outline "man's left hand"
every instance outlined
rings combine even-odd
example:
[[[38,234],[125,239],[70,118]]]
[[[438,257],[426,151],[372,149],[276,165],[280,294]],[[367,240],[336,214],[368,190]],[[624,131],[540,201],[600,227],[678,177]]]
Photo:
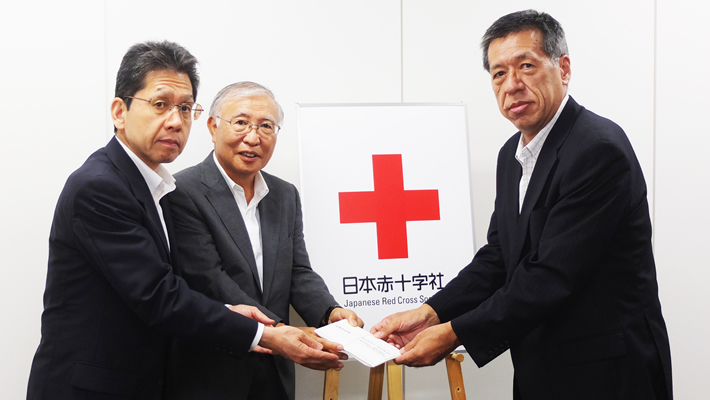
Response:
[[[352,326],[356,326],[362,328],[364,325],[363,321],[359,318],[355,312],[351,310],[342,308],[334,308],[329,317],[328,324],[344,319],[347,319],[349,324]]]
[[[401,350],[402,354],[393,361],[398,364],[416,367],[431,366],[436,364],[450,353],[461,344],[456,335],[451,327],[451,323],[449,322],[430,327],[418,333],[414,339],[410,342]]]
[[[347,360],[349,356],[342,351],[344,347],[340,344],[326,340],[327,339],[322,338],[315,333],[315,328],[311,327],[296,327],[307,335],[314,340],[318,342],[323,346],[322,351],[326,351],[338,355],[340,360]],[[316,370],[324,370],[330,368],[329,366],[318,363],[310,363],[308,364],[304,363],[303,366]]]

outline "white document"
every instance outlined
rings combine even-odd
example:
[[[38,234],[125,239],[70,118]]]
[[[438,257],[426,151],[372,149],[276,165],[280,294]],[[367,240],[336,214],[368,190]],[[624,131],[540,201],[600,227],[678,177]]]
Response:
[[[372,334],[358,327],[354,327],[349,324],[347,320],[340,320],[340,321],[324,326],[315,330],[315,333],[321,337],[336,343],[342,344],[346,353],[370,368],[374,367],[399,356],[401,351],[383,340],[375,338]]]

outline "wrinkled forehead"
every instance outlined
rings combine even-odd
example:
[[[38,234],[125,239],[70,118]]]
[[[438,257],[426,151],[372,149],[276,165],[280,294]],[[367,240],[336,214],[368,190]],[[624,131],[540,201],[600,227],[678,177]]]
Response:
[[[253,118],[257,118],[260,120],[268,120],[274,122],[278,122],[278,107],[275,101],[270,97],[266,95],[235,95],[237,96],[226,97],[221,107],[221,113],[227,117],[232,118],[238,117]]]
[[[488,51],[488,57],[491,69],[495,68],[497,63],[504,60],[511,61],[534,57],[541,58],[550,58],[543,52],[542,37],[539,31],[535,30],[526,30],[528,31],[515,32],[503,37],[495,39],[491,42]]]
[[[149,92],[150,95],[170,98],[177,97],[183,101],[194,101],[192,84],[187,74],[169,70],[155,70],[146,74],[143,86],[138,92],[144,91]]]

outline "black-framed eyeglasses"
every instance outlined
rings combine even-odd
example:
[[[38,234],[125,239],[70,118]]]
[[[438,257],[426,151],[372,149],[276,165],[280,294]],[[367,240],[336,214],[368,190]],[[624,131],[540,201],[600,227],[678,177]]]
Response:
[[[130,96],[124,96],[128,98],[145,101],[149,103],[152,111],[157,115],[163,115],[176,107],[181,117],[186,121],[197,120],[204,110],[200,104],[186,102],[179,104],[175,104],[172,100],[158,97],[156,98],[146,99]]]
[[[239,117],[228,120],[218,116],[216,117],[230,124],[235,133],[240,134],[245,134],[254,129],[263,137],[271,137],[277,135],[280,130],[280,126],[270,121],[266,121],[258,124],[254,124],[247,120]]]

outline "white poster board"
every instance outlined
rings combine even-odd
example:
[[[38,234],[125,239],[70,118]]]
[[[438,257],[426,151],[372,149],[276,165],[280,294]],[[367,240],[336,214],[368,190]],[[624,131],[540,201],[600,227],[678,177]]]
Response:
[[[474,247],[467,135],[466,109],[464,104],[346,104],[310,105],[300,104],[297,109],[304,232],[312,266],[325,280],[331,292],[342,306],[355,310],[368,328],[391,313],[416,308],[448,283],[473,257]]]

